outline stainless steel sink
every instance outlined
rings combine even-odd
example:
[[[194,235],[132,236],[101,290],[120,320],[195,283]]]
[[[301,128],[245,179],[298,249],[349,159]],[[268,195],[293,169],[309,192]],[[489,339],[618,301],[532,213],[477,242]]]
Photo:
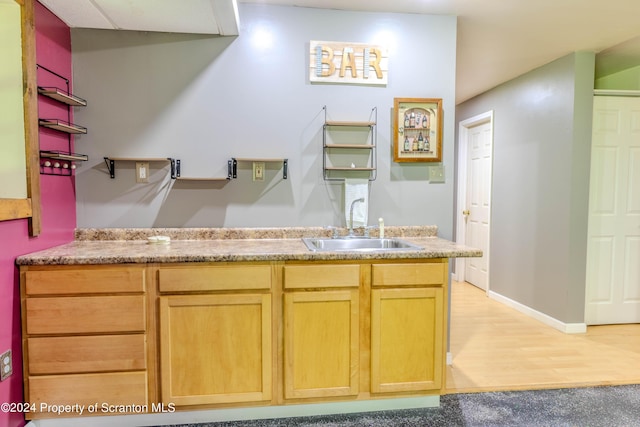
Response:
[[[382,251],[405,250],[419,250],[423,248],[418,246],[396,238],[339,238],[335,239],[331,238],[302,238],[303,241],[309,250],[314,251]]]

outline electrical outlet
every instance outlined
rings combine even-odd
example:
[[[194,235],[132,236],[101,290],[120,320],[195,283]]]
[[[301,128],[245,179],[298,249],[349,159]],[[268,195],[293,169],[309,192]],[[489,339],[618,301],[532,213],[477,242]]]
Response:
[[[265,162],[253,162],[253,181],[264,181],[265,166]]]
[[[430,165],[429,172],[429,181],[432,183],[445,183],[444,168],[442,164],[439,165],[431,166]]]
[[[3,381],[9,377],[12,373],[12,363],[11,350],[8,350],[1,355],[0,356],[0,381]]]
[[[149,163],[147,162],[136,162],[136,183],[148,183],[149,167]]]

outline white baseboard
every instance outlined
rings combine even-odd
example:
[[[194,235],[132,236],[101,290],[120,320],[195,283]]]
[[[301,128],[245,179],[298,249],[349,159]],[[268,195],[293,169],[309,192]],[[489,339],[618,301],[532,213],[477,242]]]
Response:
[[[178,411],[171,413],[157,414],[122,415],[34,420],[28,423],[26,427],[133,427],[222,422],[261,419],[283,418],[380,411],[389,410],[440,407],[440,395],[414,397],[327,403],[278,406],[250,407],[210,410],[192,411]]]
[[[451,352],[449,350],[446,354],[446,365],[452,365],[453,361],[453,357]]]
[[[494,300],[504,304],[524,314],[537,320],[562,332],[569,334],[573,334],[586,333],[587,327],[585,323],[565,323],[511,299],[496,293],[490,290],[487,295]]]

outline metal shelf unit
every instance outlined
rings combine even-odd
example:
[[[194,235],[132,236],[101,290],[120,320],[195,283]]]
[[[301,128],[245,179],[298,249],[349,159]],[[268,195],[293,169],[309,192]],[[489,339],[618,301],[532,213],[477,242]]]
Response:
[[[325,117],[323,128],[323,178],[328,181],[342,181],[348,177],[362,177],[366,171],[369,182],[375,180],[377,175],[377,152],[376,148],[377,138],[376,130],[377,120],[377,107],[372,108],[369,121],[337,121],[327,120],[327,106],[323,107]],[[360,142],[334,143],[330,135],[333,131],[352,131],[356,133],[367,132],[366,143]],[[353,157],[351,163],[342,165],[332,163],[331,158],[339,156],[345,157],[349,155]],[[366,157],[366,163],[362,161]]]
[[[75,162],[80,161],[88,161],[88,155],[61,151],[49,150],[40,150],[40,173],[47,175],[55,175],[68,176],[72,175],[72,171],[76,168]]]
[[[76,167],[75,162],[88,160],[88,156],[72,152],[72,135],[83,134],[87,134],[87,128],[70,122],[71,118],[71,107],[83,107],[87,105],[87,101],[77,96],[70,93],[70,83],[69,79],[41,65],[37,64],[37,68],[42,70],[59,80],[63,81],[66,86],[66,90],[58,87],[42,86],[37,86],[38,94],[62,104],[66,105],[66,121],[59,118],[39,118],[38,122],[39,126],[67,134],[67,145],[66,150],[40,150],[40,174],[51,175],[68,176],[72,175]]]

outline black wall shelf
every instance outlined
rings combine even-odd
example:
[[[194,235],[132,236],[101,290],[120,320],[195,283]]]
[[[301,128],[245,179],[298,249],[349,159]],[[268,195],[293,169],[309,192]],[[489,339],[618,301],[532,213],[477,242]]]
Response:
[[[229,177],[235,179],[237,178],[237,162],[251,162],[278,163],[282,163],[283,175],[283,179],[288,179],[288,159],[284,158],[235,158],[235,157],[230,160],[231,167],[230,170]]]
[[[122,157],[104,157],[104,160],[109,172],[111,178],[114,179],[115,177],[115,166],[116,162],[147,162],[151,163],[156,162],[171,162],[171,178],[174,179],[178,178],[180,175],[180,160],[171,158],[150,158]]]
[[[72,175],[76,166],[75,162],[88,160],[88,156],[72,152],[72,135],[77,134],[87,134],[87,128],[73,123],[71,123],[71,111],[72,107],[83,107],[87,105],[87,101],[70,93],[70,82],[68,78],[59,74],[54,71],[36,63],[37,69],[45,71],[49,75],[64,82],[66,89],[55,86],[37,86],[38,94],[42,96],[53,100],[66,106],[66,121],[59,118],[39,118],[38,121],[39,126],[67,134],[67,144],[66,151],[58,150],[40,150],[40,171],[42,174],[67,176]]]

